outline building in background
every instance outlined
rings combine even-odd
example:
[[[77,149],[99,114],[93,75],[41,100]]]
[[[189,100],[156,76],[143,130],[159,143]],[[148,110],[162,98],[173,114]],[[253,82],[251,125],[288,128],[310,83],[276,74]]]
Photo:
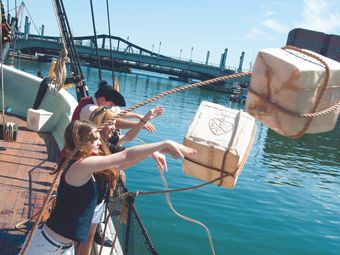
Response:
[[[327,34],[320,32],[304,29],[299,28],[295,28],[289,32],[287,42],[286,44],[289,45],[310,50],[340,62],[340,36],[338,35]]]

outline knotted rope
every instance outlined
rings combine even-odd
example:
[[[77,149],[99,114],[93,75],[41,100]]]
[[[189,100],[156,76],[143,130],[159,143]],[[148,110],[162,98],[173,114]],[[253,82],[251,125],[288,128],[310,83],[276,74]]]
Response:
[[[67,49],[66,48],[62,48],[64,49],[60,52],[59,57],[54,67],[51,78],[51,84],[52,86],[50,87],[53,92],[56,93],[62,88],[65,82],[67,75],[66,63],[69,63],[70,59],[67,57],[68,53]]]

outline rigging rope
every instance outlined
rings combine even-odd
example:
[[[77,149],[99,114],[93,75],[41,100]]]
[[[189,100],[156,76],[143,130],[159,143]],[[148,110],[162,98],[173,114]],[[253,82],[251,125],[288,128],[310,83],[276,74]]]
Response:
[[[111,31],[110,20],[109,9],[109,5],[108,0],[106,0],[107,17],[108,23],[109,38],[110,52],[111,65],[112,79],[112,84],[114,87],[115,81],[114,70],[113,57],[112,44]]]
[[[26,5],[24,5],[25,8],[29,17],[33,24],[36,30],[38,35],[42,35],[41,34],[36,25],[34,22],[34,21],[31,16]],[[16,7],[15,9],[17,9]]]
[[[3,135],[4,141],[5,139],[5,97],[4,86],[3,69],[3,60],[2,56],[3,46],[3,35],[2,22],[1,20],[0,37],[0,60],[1,68],[0,72],[1,78],[0,82],[1,82],[2,100],[2,121],[3,125],[2,129],[4,129],[1,131]],[[1,3],[0,1],[1,5],[2,5],[2,0]],[[3,8],[2,6],[1,8]]]
[[[76,83],[76,87],[77,101],[79,102],[84,96],[89,96],[87,87],[85,82],[84,77],[80,64],[79,56],[75,47],[71,29],[69,24],[64,6],[62,0],[53,0],[53,4],[55,11],[58,24],[62,38],[64,46],[69,52],[70,56],[70,65],[72,73],[73,78],[73,82]]]
[[[98,70],[99,80],[102,81],[102,75],[101,64],[99,54],[98,47],[97,36],[95,22],[94,16],[93,5],[92,0],[90,0],[91,11],[93,27],[94,37],[94,42],[96,50],[97,60]]]

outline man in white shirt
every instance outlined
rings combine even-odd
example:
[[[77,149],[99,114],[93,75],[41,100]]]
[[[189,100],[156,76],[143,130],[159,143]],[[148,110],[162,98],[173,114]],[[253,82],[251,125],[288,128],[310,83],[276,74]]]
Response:
[[[121,107],[127,106],[124,97],[112,86],[103,80],[99,84],[98,89],[96,92],[94,97],[88,97],[83,99],[76,108],[72,116],[72,120],[88,120],[92,112],[99,106],[105,106],[109,107],[114,111],[118,113]],[[130,112],[125,115],[121,118],[116,121],[116,127],[120,129],[128,129],[132,127],[140,121],[139,120],[144,116],[139,114]],[[155,126],[148,121],[143,128],[150,132],[155,133]],[[134,118],[138,119],[138,121],[130,120],[125,118]]]

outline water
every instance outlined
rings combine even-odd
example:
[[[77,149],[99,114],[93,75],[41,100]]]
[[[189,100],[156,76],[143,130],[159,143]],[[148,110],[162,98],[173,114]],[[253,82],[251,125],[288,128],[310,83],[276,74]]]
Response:
[[[316,135],[308,135],[298,140],[292,140],[278,135],[257,122],[257,133],[253,148],[234,190],[229,190],[210,185],[198,190],[170,194],[173,204],[180,213],[201,221],[210,229],[217,254],[242,254],[264,255],[280,254],[284,255],[317,254],[340,254],[340,125],[332,132]],[[161,255],[211,254],[206,233],[202,228],[179,218],[170,211],[163,195],[137,197],[136,203],[155,246]],[[169,139],[181,142],[192,119],[201,101],[205,100],[234,108],[243,107],[229,103],[226,95],[202,89],[194,89],[174,94],[136,110],[140,113],[146,113],[152,106],[163,105],[166,109],[166,114],[151,121],[157,126],[157,133],[153,134],[142,131],[139,137],[147,142]],[[184,84],[179,82],[142,74],[118,74],[120,91],[126,98],[128,106],[167,90]],[[127,184],[130,191],[149,191],[163,189],[162,182],[153,160],[149,159],[127,171]],[[168,158],[169,172],[165,173],[170,188],[180,188],[202,183],[202,182],[182,174],[181,162]],[[95,69],[83,68],[92,95],[96,88],[98,73]],[[36,74],[36,64],[21,62],[21,69]],[[49,65],[41,63],[39,67],[46,76]],[[110,72],[104,70],[103,77],[111,82]],[[74,95],[73,90],[69,91]]]

